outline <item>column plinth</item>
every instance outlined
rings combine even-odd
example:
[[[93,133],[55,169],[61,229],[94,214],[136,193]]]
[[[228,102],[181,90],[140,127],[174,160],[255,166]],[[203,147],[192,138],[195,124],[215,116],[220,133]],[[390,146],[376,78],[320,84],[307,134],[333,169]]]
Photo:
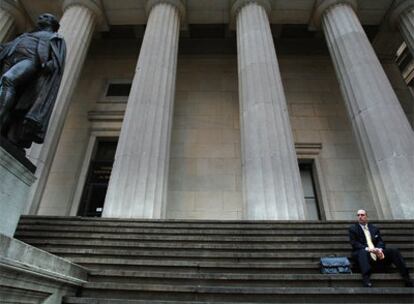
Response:
[[[354,133],[367,175],[374,201],[380,217],[385,219],[408,218],[414,218],[414,135],[407,119],[402,110],[395,93],[352,7],[347,4],[336,4],[326,8],[322,15],[322,26],[338,78]]]
[[[64,13],[60,21],[60,28],[59,32],[65,39],[67,50],[65,68],[61,83],[45,140],[42,146],[37,146],[31,150],[28,156],[36,164],[37,168],[36,173],[37,181],[32,187],[29,202],[29,213],[36,214],[45,188],[59,140],[69,108],[71,99],[85,61],[86,57],[95,28],[99,19],[95,11],[91,9],[87,6],[79,3],[68,3],[71,1],[65,1],[66,4]]]
[[[271,4],[267,1],[240,1],[234,2],[238,9],[234,9],[237,32],[239,88],[240,108],[242,160],[243,192],[245,219],[253,220],[286,219],[292,220],[305,218],[305,205],[294,144],[280,72],[267,13]]]
[[[180,22],[180,8],[171,1],[150,1],[151,6],[146,29],[137,64],[130,94],[128,101],[105,202],[103,213],[103,217],[142,218],[161,218],[165,217],[170,144],[175,88]]]

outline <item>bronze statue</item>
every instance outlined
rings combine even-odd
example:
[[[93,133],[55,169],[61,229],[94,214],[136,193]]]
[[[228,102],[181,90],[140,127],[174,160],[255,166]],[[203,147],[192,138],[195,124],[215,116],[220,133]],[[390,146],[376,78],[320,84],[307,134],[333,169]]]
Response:
[[[24,33],[11,42],[0,45],[0,134],[10,142],[21,149],[30,147],[32,142],[43,143],[46,131],[56,98],[63,73],[66,51],[65,41],[57,32],[60,25],[56,18],[50,14],[43,14],[38,17],[37,26],[32,32]]]

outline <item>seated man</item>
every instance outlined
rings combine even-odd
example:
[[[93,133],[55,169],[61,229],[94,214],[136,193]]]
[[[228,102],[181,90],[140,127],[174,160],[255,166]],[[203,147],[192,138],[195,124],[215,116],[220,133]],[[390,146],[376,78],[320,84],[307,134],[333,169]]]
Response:
[[[387,264],[394,264],[398,269],[404,280],[406,287],[413,287],[413,283],[410,277],[409,272],[401,255],[398,249],[390,248],[385,248],[385,244],[382,239],[379,229],[372,224],[368,224],[368,216],[366,210],[361,209],[357,211],[358,223],[351,225],[349,231],[350,242],[352,246],[352,257],[355,262],[357,262],[361,271],[363,280],[363,285],[366,287],[372,287],[372,283],[370,281],[370,277],[373,265],[382,263]]]

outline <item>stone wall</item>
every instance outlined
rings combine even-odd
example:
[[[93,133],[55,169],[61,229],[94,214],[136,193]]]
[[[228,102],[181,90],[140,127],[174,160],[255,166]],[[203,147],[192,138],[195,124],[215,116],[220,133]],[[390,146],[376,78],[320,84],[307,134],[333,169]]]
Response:
[[[179,58],[179,65],[177,73],[177,90],[173,124],[167,212],[168,218],[226,219],[240,219],[242,215],[240,141],[237,75],[237,58],[233,55],[220,56],[202,55],[188,55]]]
[[[206,55],[180,55],[178,61],[177,86],[172,135],[167,214],[168,218],[216,219],[242,219],[240,145],[237,72],[237,58],[235,54],[225,55]],[[352,219],[357,208],[367,208],[372,219],[377,216],[368,190],[367,181],[348,119],[344,103],[329,56],[281,55],[279,60],[296,144],[322,144],[314,159],[318,162],[319,184],[323,191],[323,204],[327,219]],[[83,180],[77,181],[85,175],[85,161],[91,136],[94,132],[100,136],[115,136],[119,131],[124,103],[103,103],[102,98],[108,79],[132,79],[136,59],[135,48],[129,47],[116,53],[111,49],[92,51],[89,56],[73,100],[39,212],[43,215],[76,215]],[[102,116],[95,121],[88,119],[89,110]],[[398,87],[403,97],[407,94],[402,87]],[[409,108],[409,97],[404,97],[404,102]],[[386,70],[394,71],[392,66],[386,66]],[[105,122],[105,112],[110,118]]]
[[[281,71],[289,107],[291,122],[295,138],[295,143],[321,143],[322,147],[319,154],[321,186],[325,188],[326,196],[324,207],[328,219],[353,219],[357,208],[366,208],[372,217],[376,217],[376,213],[369,192],[366,178],[362,164],[347,116],[345,106],[330,58],[325,56],[299,57],[288,56],[280,58]]]

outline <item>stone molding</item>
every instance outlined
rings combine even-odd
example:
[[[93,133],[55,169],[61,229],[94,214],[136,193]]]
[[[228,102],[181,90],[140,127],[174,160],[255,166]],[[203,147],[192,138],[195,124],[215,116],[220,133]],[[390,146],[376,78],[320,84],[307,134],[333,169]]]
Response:
[[[321,24],[322,15],[324,14],[326,10],[332,6],[340,4],[346,4],[350,5],[356,12],[358,7],[357,0],[316,0],[310,23],[310,27],[314,29],[319,29]]]
[[[175,7],[179,10],[180,16],[182,22],[185,20],[186,16],[186,1],[184,0],[147,0],[146,7],[145,6],[147,17],[149,17],[150,13],[154,6],[164,3],[173,5]]]
[[[237,16],[240,10],[245,6],[251,3],[255,3],[263,7],[265,10],[269,18],[272,8],[271,2],[268,0],[231,0],[230,21],[230,27],[231,29],[235,29],[236,21]]]
[[[26,26],[26,19],[20,5],[16,1],[12,0],[0,0],[0,9],[2,9],[10,14],[14,19],[15,24],[18,30],[19,31],[23,32],[25,30]]]
[[[402,14],[410,9],[414,9],[414,0],[396,0],[391,10],[389,21],[392,28],[395,29],[399,26],[398,25],[399,19]]]
[[[104,10],[101,0],[63,0],[62,3],[62,7],[63,11],[66,11],[69,7],[77,5],[86,7],[92,11],[97,19],[97,23],[99,27],[102,31],[108,30],[109,28],[108,22]]]
[[[5,148],[0,147],[0,168],[2,168],[2,170],[7,170],[11,174],[17,177],[18,178],[29,187],[34,183],[36,179],[34,175],[22,164],[18,161],[4,149]]]

